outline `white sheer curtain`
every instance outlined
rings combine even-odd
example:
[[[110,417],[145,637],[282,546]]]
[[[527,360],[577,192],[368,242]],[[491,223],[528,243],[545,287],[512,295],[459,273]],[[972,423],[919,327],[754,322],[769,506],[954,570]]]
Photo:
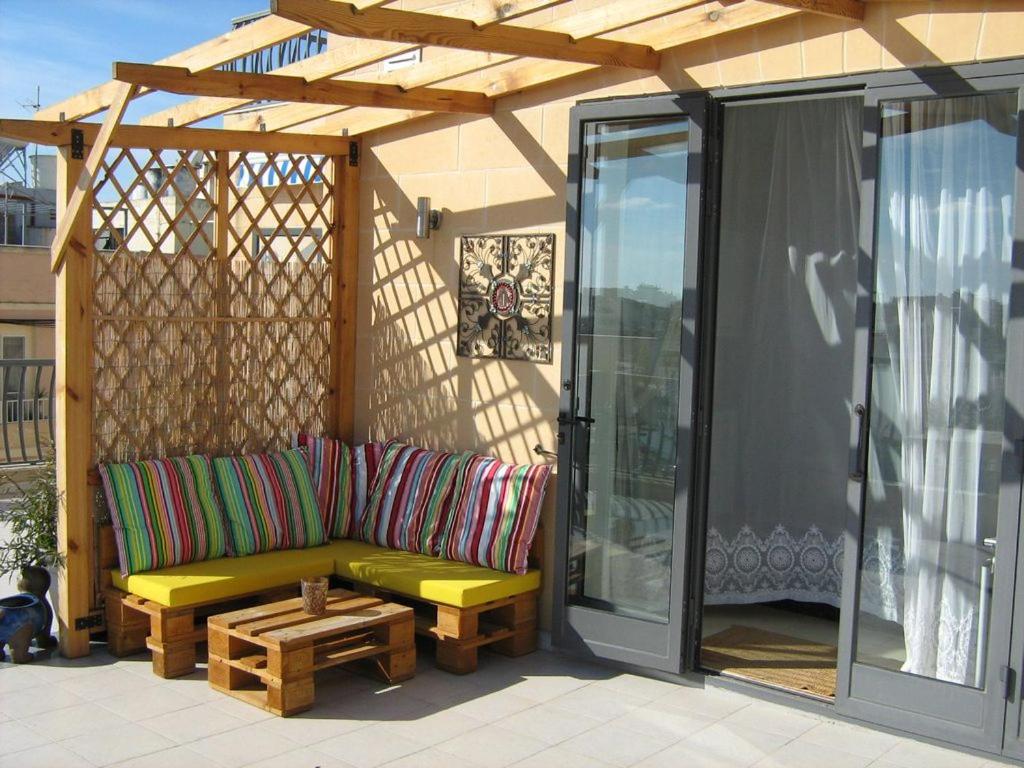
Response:
[[[1005,342],[1012,235],[1015,97],[980,96],[916,101],[890,106],[884,118],[879,186],[875,353],[872,420],[872,461],[865,538],[890,534],[903,538],[903,585],[882,584],[894,596],[902,592],[902,619],[906,654],[903,671],[973,685],[980,625],[981,570],[989,554],[982,540],[994,535],[1002,437]]]

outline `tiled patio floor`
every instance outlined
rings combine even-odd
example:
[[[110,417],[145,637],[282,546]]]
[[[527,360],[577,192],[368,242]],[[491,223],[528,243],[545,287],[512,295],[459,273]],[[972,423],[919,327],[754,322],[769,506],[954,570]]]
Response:
[[[715,687],[690,688],[572,662],[542,651],[516,660],[483,653],[477,674],[460,678],[433,669],[431,658],[423,653],[415,680],[391,687],[334,669],[318,676],[315,709],[299,717],[282,719],[209,690],[203,669],[186,679],[162,680],[152,675],[147,655],[117,661],[98,648],[92,657],[71,662],[58,659],[21,666],[0,664],[0,765],[15,768],[110,765],[167,768],[204,768],[208,766],[274,766],[278,768],[367,768],[380,765],[457,768],[628,766],[651,768],[734,768],[742,765],[775,768],[990,768],[995,762],[812,716]]]

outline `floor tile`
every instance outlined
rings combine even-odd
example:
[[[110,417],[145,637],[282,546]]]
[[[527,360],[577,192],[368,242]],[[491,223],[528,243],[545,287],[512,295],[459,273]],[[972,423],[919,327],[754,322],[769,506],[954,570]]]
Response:
[[[807,732],[822,722],[820,718],[789,708],[765,702],[756,702],[720,720],[724,724],[733,724],[764,731],[793,739]]]
[[[37,685],[24,689],[7,692],[0,694],[0,711],[10,718],[21,719],[82,703],[86,700],[58,685],[46,683]]]
[[[316,744],[316,749],[352,765],[356,768],[372,768],[421,751],[428,746],[390,731],[383,725],[375,724]]]
[[[495,722],[538,705],[536,701],[505,691],[496,691],[473,699],[452,707],[453,711],[457,711],[479,720],[490,722]]]
[[[822,722],[797,738],[798,742],[825,746],[872,759],[877,759],[899,742],[900,738],[894,735],[846,723],[832,722]]]
[[[703,717],[682,709],[659,706],[645,706],[634,709],[609,723],[642,735],[660,736],[676,740],[687,737],[716,722],[713,718]]]
[[[485,722],[465,714],[455,709],[434,712],[425,716],[402,721],[394,721],[381,724],[388,731],[422,744],[432,746],[484,726]]]
[[[636,768],[748,768],[756,758],[738,753],[731,755],[720,752],[710,751],[703,747],[684,741],[671,746],[664,750],[655,754],[636,764]]]
[[[98,705],[130,721],[144,720],[179,710],[196,706],[196,701],[168,685],[154,685],[139,690],[100,699]]]
[[[908,739],[903,739],[895,745],[881,757],[882,761],[891,763],[902,768],[980,768],[986,759]]]
[[[116,733],[130,726],[129,721],[94,703],[86,703],[56,710],[35,716],[25,722],[30,727],[51,741],[59,741],[92,733]]]
[[[220,768],[216,763],[183,746],[178,746],[134,758],[116,764],[110,768]]]
[[[609,764],[588,756],[559,747],[551,747],[528,757],[524,760],[514,764],[513,768],[608,768]]]
[[[539,675],[529,675],[518,681],[506,689],[509,693],[539,702],[547,702],[591,684],[590,680],[563,674],[557,674]]]
[[[88,768],[91,764],[86,762],[83,758],[58,744],[49,743],[18,752],[14,757],[5,759],[0,751],[0,766],[10,766],[14,768]]]
[[[48,743],[52,741],[40,732],[16,720],[10,720],[0,724],[0,755],[9,755],[16,752]]]
[[[669,694],[679,687],[679,683],[673,683],[632,674],[619,674],[606,680],[595,682],[594,685],[629,694],[639,698],[645,698],[649,701],[657,699]]]
[[[824,766],[831,768],[864,768],[872,762],[871,758],[864,757],[821,745],[792,741],[755,764],[756,768],[820,768]]]
[[[549,745],[557,744],[601,725],[602,721],[584,714],[559,708],[546,704],[528,709],[505,718],[499,723],[503,728],[538,739]]]
[[[198,752],[205,757],[227,768],[239,768],[254,762],[267,759],[300,748],[297,743],[279,734],[267,732],[262,723],[255,723],[244,727],[210,736],[188,744],[189,749]]]
[[[651,735],[641,735],[610,723],[569,739],[561,745],[564,749],[584,755],[622,768],[626,768],[660,751],[677,742],[679,738]]]
[[[16,665],[4,662],[0,667],[0,695],[33,688],[42,682],[42,678],[35,675],[29,670],[28,665]]]
[[[105,731],[77,736],[61,742],[62,746],[82,757],[95,766],[107,766],[152,753],[173,748],[175,743],[134,723],[122,730],[114,733]]]
[[[469,762],[463,758],[459,760],[457,766],[453,762],[453,755],[433,748],[428,749],[411,754],[393,761],[386,763],[385,768],[480,768],[480,766]]]
[[[676,708],[705,717],[717,719],[726,717],[754,703],[752,698],[710,686],[698,687],[681,685],[647,706]]]
[[[750,765],[762,759],[783,746],[790,738],[736,724],[728,724],[723,721],[710,726],[685,739],[683,743],[695,747],[709,758],[718,759],[725,763],[731,761],[746,765]]]
[[[311,748],[301,748],[249,764],[246,768],[353,768],[349,764]],[[177,768],[191,768],[183,765]]]
[[[373,724],[363,719],[354,719],[328,706],[314,705],[312,710],[288,718],[273,717],[259,723],[265,731],[282,736],[303,745],[311,745],[367,727]]]
[[[605,688],[600,688],[595,685],[588,685],[552,700],[550,704],[560,709],[578,713],[606,721],[619,717],[648,702],[648,700]]]
[[[546,744],[538,739],[511,731],[496,725],[491,724],[440,744],[436,748],[484,768],[502,768],[524,759],[546,748]]]
[[[106,669],[91,674],[72,677],[56,683],[74,694],[90,701],[94,701],[140,690],[160,683],[161,679],[155,676],[148,678],[132,674],[121,669]]]
[[[246,726],[247,722],[221,711],[212,701],[201,704],[194,704],[186,708],[173,711],[140,721],[140,725],[164,736],[179,744],[188,744],[210,736]]]

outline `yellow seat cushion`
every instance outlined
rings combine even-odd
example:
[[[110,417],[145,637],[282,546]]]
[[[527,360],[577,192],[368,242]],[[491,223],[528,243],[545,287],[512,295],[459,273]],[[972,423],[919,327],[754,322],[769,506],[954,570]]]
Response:
[[[540,572],[534,569],[523,575],[507,573],[469,564],[444,560],[425,555],[388,549],[353,540],[335,540],[328,546],[334,553],[336,575],[432,602],[459,607],[468,607],[540,589]]]
[[[333,572],[335,553],[329,545],[304,549],[276,551],[236,558],[229,557],[171,567],[122,577],[119,571],[112,571],[114,587],[169,607],[184,606],[225,599],[253,592],[298,583],[302,577],[329,575]]]

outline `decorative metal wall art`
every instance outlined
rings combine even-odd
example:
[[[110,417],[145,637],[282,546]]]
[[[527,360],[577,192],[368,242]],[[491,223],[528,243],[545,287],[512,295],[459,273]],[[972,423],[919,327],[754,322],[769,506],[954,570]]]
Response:
[[[509,359],[548,363],[552,360],[551,317],[553,296],[552,279],[555,234],[529,234],[523,235],[462,236],[457,354],[464,357]]]

